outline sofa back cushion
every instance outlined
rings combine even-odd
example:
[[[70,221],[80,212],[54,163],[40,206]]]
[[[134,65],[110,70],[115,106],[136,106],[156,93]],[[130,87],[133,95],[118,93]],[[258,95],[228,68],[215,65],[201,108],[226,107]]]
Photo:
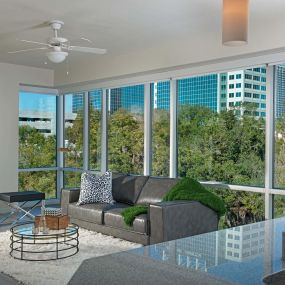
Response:
[[[156,203],[161,202],[166,193],[171,190],[171,188],[180,180],[176,178],[166,178],[150,177],[145,185],[142,190],[139,196],[136,204],[152,204]]]
[[[148,179],[148,176],[137,176],[121,175],[117,175],[119,176],[113,178],[112,185],[112,187],[113,199],[118,202],[133,205],[135,204],[141,191],[143,187],[146,183]]]

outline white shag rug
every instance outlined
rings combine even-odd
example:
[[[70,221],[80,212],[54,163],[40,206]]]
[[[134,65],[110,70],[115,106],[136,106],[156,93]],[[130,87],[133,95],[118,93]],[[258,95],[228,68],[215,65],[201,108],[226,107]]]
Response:
[[[133,243],[120,239],[83,229],[79,229],[79,252],[74,256],[59,260],[53,261],[41,261],[43,262],[16,260],[9,255],[10,247],[10,232],[8,231],[0,233],[0,271],[1,272],[10,276],[24,284],[31,285],[48,285],[52,284],[57,285],[62,285],[67,284],[82,262],[83,261],[90,258],[101,256],[136,248],[142,246],[139,244]]]

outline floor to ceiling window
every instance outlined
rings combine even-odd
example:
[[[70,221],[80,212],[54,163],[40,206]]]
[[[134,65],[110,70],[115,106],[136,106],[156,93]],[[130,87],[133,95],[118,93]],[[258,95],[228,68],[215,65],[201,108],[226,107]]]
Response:
[[[178,121],[177,127],[178,147],[178,173],[179,177],[188,176],[203,181],[214,181],[229,184],[264,187],[265,179],[265,141],[266,97],[265,83],[254,79],[265,78],[265,67],[233,71],[220,74],[212,74],[181,79],[177,81]],[[264,195],[240,191],[234,191],[227,189],[222,189],[213,191],[224,199],[227,209],[227,213],[221,226],[225,227],[238,225],[243,223],[245,219],[249,222],[253,222],[264,219]]]
[[[19,178],[18,182],[19,186],[19,190],[34,190],[46,193],[46,198],[54,198],[56,195],[56,172],[54,168],[56,167],[56,140],[57,130],[56,126],[57,116],[56,112],[57,106],[57,95],[38,94],[25,92],[21,92],[19,95],[19,162],[18,166],[19,170]],[[48,168],[53,168],[53,170],[48,170]],[[46,170],[41,171],[42,167]]]
[[[274,105],[275,113],[274,111],[275,123],[275,157],[274,186],[277,188],[285,188],[285,174],[284,176],[285,170],[285,65],[277,65],[275,68],[275,88]]]
[[[163,81],[161,82],[156,82],[151,84],[152,118],[152,170],[151,175],[156,176],[169,176],[169,167],[170,135],[170,81]]]
[[[274,145],[274,188],[283,189],[279,191],[284,191],[285,187],[285,130],[285,64],[280,64],[275,66],[275,72],[274,76],[275,80],[274,85],[275,85],[274,100],[274,119],[275,124],[274,139],[275,144]],[[285,215],[285,196],[281,195],[274,195],[274,201],[273,205],[274,211],[274,217],[280,217]]]
[[[109,115],[108,122],[108,167],[113,171],[135,174],[143,174],[144,142],[144,85],[137,85],[135,86],[131,86],[113,89],[109,90],[108,99],[108,111]]]
[[[95,170],[100,170],[101,168],[101,119],[102,111],[101,113],[102,105],[102,90],[100,89],[89,92],[89,165],[90,169]]]
[[[64,152],[64,167],[77,168],[83,168],[83,123],[84,101],[84,93],[77,93],[75,94],[70,94],[64,95],[64,121],[65,119],[64,140],[65,148],[68,150]]]
[[[254,75],[265,76],[263,68],[255,68],[219,74],[213,74],[182,79],[177,81],[178,103],[178,176],[190,176],[202,181],[217,181],[229,184],[260,186],[264,186],[265,160],[265,109],[262,108],[266,100],[260,98],[266,91],[256,91],[248,86],[254,80],[246,78]],[[253,93],[259,94],[258,98],[252,98]],[[259,82],[259,86],[265,86],[265,83]],[[246,93],[252,96],[246,97]]]
[[[23,92],[19,96],[19,189],[44,191],[49,199],[56,196],[56,188],[60,189],[63,177],[65,187],[80,187],[80,178],[83,171],[99,171],[107,166],[111,171],[133,174],[144,174],[144,151],[150,154],[150,175],[155,176],[170,176],[175,176],[175,167],[170,165],[170,157],[177,166],[178,177],[189,176],[206,183],[207,187],[213,182],[221,188],[213,191],[224,199],[230,216],[246,214],[250,221],[259,220],[265,217],[264,208],[265,194],[274,195],[274,212],[277,217],[283,215],[285,181],[284,177],[285,165],[285,122],[284,118],[285,86],[285,65],[280,64],[273,68],[264,66],[231,71],[218,74],[208,74],[184,78],[160,81],[144,84],[108,89],[95,89],[74,93],[67,93],[58,101],[56,95],[38,94]],[[271,84],[266,85],[267,77],[271,79],[274,68],[274,118],[275,128],[273,133],[265,132],[266,124],[271,122],[272,114],[268,107],[271,102],[269,90],[273,93]],[[170,97],[177,100],[177,125],[171,128],[172,135],[177,138],[177,150],[170,146],[170,122],[175,125],[175,106],[170,106]],[[265,143],[273,140],[274,166],[272,172],[265,155]],[[144,136],[144,114],[150,110],[151,123],[151,138]],[[265,188],[265,176],[268,185],[269,172],[273,174],[274,185]],[[151,106],[144,100],[149,94],[148,90],[144,90],[144,86],[150,86]],[[59,122],[64,118],[62,126],[57,128],[57,105],[59,112]],[[144,149],[144,139],[151,140],[150,149]],[[57,158],[57,136],[62,138]],[[101,131],[107,127],[107,141]],[[265,172],[265,163],[270,171]],[[228,226],[226,219],[223,226]]]

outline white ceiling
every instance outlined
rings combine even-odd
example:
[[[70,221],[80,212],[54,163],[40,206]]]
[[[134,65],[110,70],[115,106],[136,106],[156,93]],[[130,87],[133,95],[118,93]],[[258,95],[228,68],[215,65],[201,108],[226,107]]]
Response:
[[[77,39],[84,37],[91,39],[96,47],[108,49],[108,54],[100,57],[113,57],[148,49],[181,42],[187,42],[193,56],[199,45],[205,53],[212,49],[227,54],[257,51],[285,46],[284,28],[285,24],[285,0],[250,0],[250,18],[249,45],[243,49],[227,48],[221,46],[221,22],[222,0],[83,0],[0,0],[0,62],[5,62],[40,67],[55,68],[56,65],[49,63],[45,65],[44,51],[39,51],[13,55],[6,53],[10,51],[34,47],[34,45],[17,41],[16,39],[25,39],[39,41],[46,41],[51,34],[50,28],[44,24],[49,20],[56,19],[64,21],[65,25],[62,32],[63,36],[69,38],[75,45],[89,45]],[[79,61],[87,62],[99,55],[90,55],[73,52],[68,58],[71,65]],[[179,54],[179,49],[172,52]]]

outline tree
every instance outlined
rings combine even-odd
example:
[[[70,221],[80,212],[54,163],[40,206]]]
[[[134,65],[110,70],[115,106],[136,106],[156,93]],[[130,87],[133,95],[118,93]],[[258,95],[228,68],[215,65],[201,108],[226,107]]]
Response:
[[[108,129],[108,148],[109,168],[116,171],[126,173],[139,174],[143,173],[143,121],[142,115],[138,114],[134,115],[124,109],[120,109],[109,116],[109,120]]]

